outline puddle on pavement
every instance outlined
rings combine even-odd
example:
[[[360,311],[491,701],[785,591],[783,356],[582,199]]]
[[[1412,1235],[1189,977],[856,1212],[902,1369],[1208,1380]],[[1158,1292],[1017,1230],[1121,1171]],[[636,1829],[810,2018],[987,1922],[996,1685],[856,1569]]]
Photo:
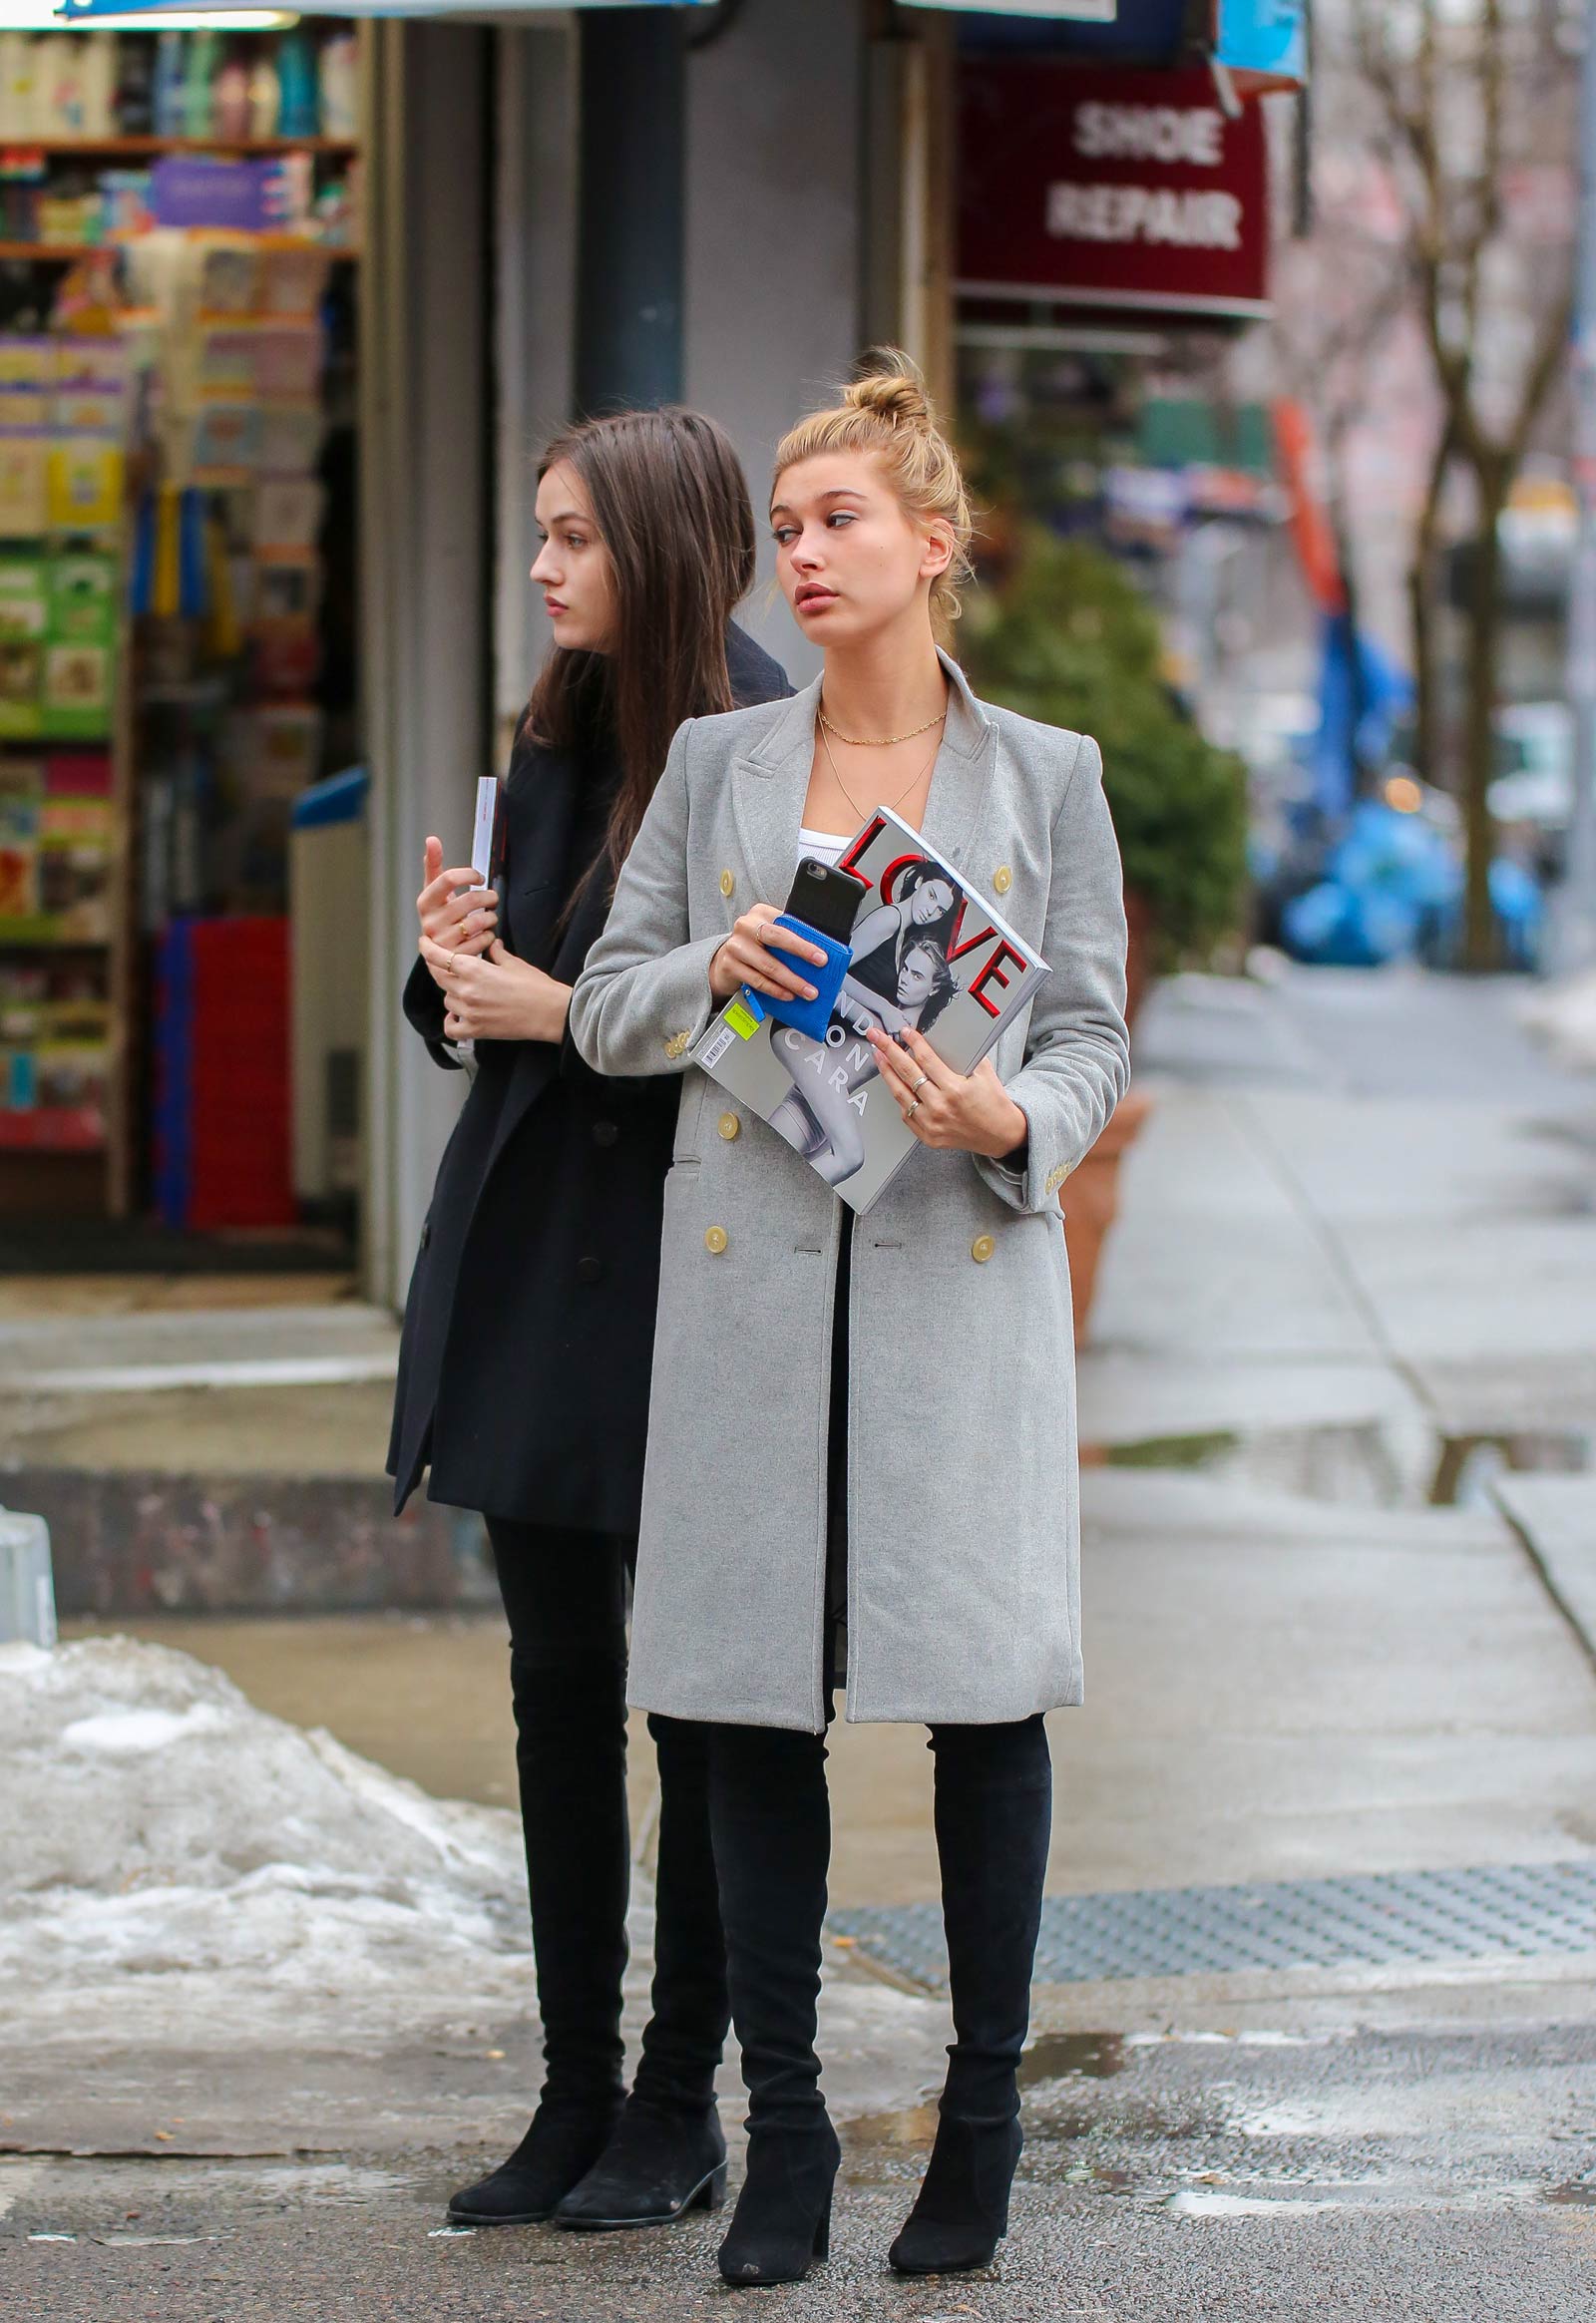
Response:
[[[1297,2195],[1245,2195],[1191,2186],[1168,2195],[1161,2206],[1177,2217],[1206,2220],[1264,2217],[1320,2212],[1343,2206],[1333,2197],[1316,2198]]]
[[[150,2157],[160,2168],[160,2180],[145,2197],[148,2205],[160,2200],[170,2205],[212,2199],[218,2194],[247,2205],[364,2207],[398,2194],[415,2194],[431,2185],[427,2170],[382,2168],[342,2162],[274,2162],[245,2157],[220,2157],[190,2160]]]
[[[1465,1434],[1442,1437],[1428,1499],[1436,1506],[1487,1506],[1493,1479],[1505,1473],[1582,1474],[1596,1467],[1596,1436],[1584,1431],[1564,1430]]]
[[[1542,2189],[1541,2200],[1553,2205],[1596,2208],[1596,2179],[1575,2179]]]
[[[847,2123],[845,2132],[849,2145],[865,2148],[929,2148],[935,2137],[938,2120],[937,2106],[933,2100],[914,2107],[857,2117]]]
[[[1126,2041],[1121,2033],[1069,2032],[1039,2036],[1024,2053],[1017,2076],[1021,2089],[1040,2093],[1026,2110],[1031,2135],[1050,2142],[1086,2136],[1097,2125],[1096,2115],[1086,2110],[1050,2107],[1045,2093],[1056,2084],[1079,2079],[1104,2080],[1122,2073],[1126,2065]],[[929,2149],[937,2133],[938,2110],[934,2097],[915,2106],[853,2118],[846,2130],[849,2147],[863,2153]]]
[[[1126,2062],[1124,2036],[1113,2033],[1072,2032],[1039,2036],[1024,2053],[1018,2071],[1019,2086],[1028,2088],[1073,2076],[1102,2080],[1123,2072]]]
[[[1082,1450],[1082,1461],[1088,1465],[1195,1473],[1261,1490],[1287,1492],[1322,1501],[1370,1506],[1388,1506],[1418,1502],[1423,1496],[1422,1452],[1411,1431],[1370,1422],[1264,1428],[1254,1431],[1222,1430],[1160,1436]]]
[[[1245,1438],[1234,1429],[1154,1437],[1106,1446],[1081,1446],[1081,1462],[1108,1466],[1201,1469],[1240,1449]]]
[[[1421,1424],[1372,1421],[1239,1430],[1198,1431],[1081,1448],[1082,1465],[1194,1473],[1260,1490],[1286,1492],[1322,1502],[1370,1507],[1487,1506],[1492,1480],[1503,1472],[1577,1474],[1596,1470],[1596,1433],[1578,1430],[1502,1430],[1443,1435]]]

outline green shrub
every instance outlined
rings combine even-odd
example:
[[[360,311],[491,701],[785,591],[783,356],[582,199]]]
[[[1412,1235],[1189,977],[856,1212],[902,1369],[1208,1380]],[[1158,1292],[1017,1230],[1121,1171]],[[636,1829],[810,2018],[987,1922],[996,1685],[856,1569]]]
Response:
[[[1126,886],[1144,897],[1152,918],[1160,966],[1203,960],[1238,926],[1246,877],[1247,800],[1244,769],[1238,758],[1208,742],[1175,703],[1159,673],[1160,635],[1156,616],[1133,581],[1107,554],[1085,543],[1062,542],[1040,532],[1023,536],[998,578],[972,595],[961,628],[961,656],[977,692],[1033,719],[1091,734],[1103,750],[1105,787],[1123,858]]]

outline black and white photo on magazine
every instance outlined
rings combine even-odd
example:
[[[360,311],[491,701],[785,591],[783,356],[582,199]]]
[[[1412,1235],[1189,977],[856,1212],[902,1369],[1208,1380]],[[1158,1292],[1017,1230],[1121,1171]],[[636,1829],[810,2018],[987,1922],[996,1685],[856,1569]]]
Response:
[[[839,866],[867,883],[850,940],[853,957],[823,1039],[733,1000],[698,1044],[697,1061],[771,1127],[853,1208],[866,1211],[917,1143],[886,1091],[868,1033],[918,1029],[955,1070],[971,1072],[1047,971],[1044,963],[976,891],[907,824],[884,808],[874,814],[844,852]]]

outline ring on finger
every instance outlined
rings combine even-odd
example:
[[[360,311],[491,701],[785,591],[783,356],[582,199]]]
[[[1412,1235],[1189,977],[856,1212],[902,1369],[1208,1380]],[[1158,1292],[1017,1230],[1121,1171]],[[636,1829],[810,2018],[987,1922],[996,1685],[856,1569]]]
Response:
[[[925,1086],[930,1079],[929,1074],[922,1072],[918,1078],[912,1083],[910,1093],[912,1097],[918,1097],[919,1090]]]
[[[916,1113],[920,1110],[922,1101],[918,1098],[914,1098],[905,1111],[904,1118],[906,1122],[911,1121]]]

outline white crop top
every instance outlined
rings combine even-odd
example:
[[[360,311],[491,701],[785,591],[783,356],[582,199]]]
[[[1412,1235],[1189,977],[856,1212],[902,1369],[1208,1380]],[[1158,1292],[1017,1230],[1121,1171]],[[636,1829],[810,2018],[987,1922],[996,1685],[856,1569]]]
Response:
[[[801,827],[798,835],[800,858],[811,857],[833,866],[837,865],[843,852],[851,842],[852,834],[838,835]]]

